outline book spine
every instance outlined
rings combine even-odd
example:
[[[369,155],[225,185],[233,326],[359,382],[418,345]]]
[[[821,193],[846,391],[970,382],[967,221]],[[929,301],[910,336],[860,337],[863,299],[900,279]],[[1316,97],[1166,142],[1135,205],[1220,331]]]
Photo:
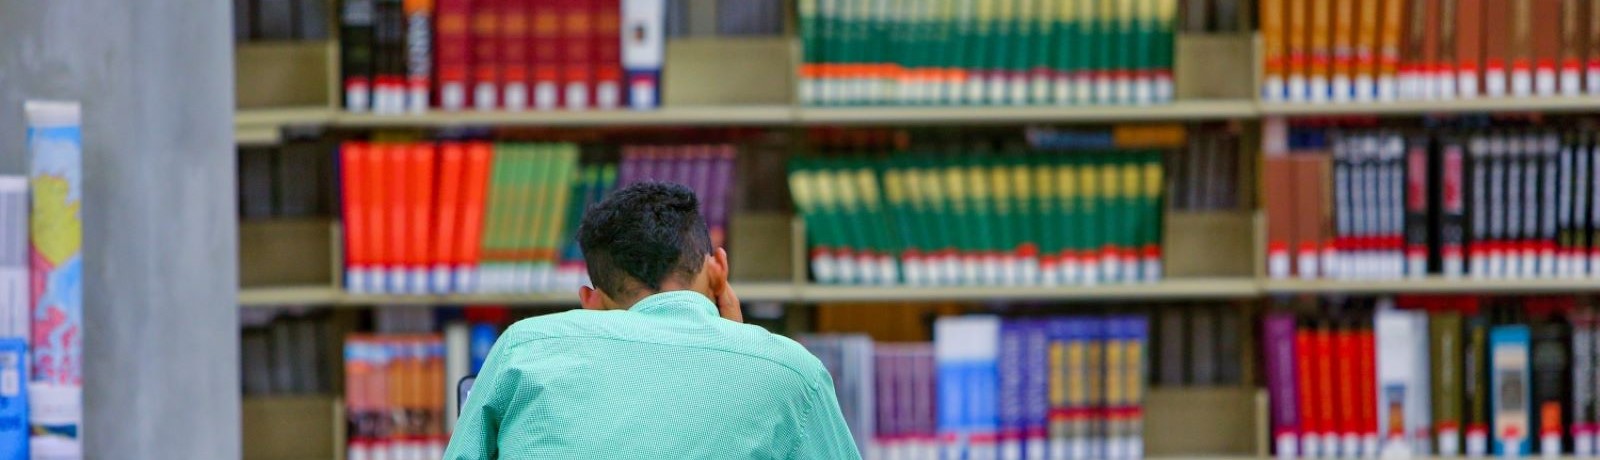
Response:
[[[1025,373],[1023,358],[1023,335],[1020,324],[1015,320],[1005,320],[1001,325],[999,352],[999,459],[1004,460],[1021,460],[1023,456],[1022,435],[1022,423],[1024,407],[1023,392]]]
[[[1563,17],[1563,0],[1534,0],[1530,20],[1538,21],[1538,25],[1531,33],[1535,78],[1534,93],[1541,96],[1554,96],[1558,94],[1559,86],[1558,74],[1562,53],[1563,30],[1567,21]]]
[[[560,0],[557,7],[561,20],[561,35],[559,39],[562,48],[561,75],[561,93],[562,107],[568,110],[586,110],[592,107],[590,97],[594,66],[591,46],[594,27],[592,5],[598,0]]]
[[[1531,364],[1533,401],[1532,424],[1538,428],[1538,447],[1543,456],[1558,456],[1564,451],[1563,440],[1567,423],[1565,415],[1570,402],[1569,374],[1571,365],[1570,342],[1570,332],[1565,322],[1556,320],[1542,320],[1530,327],[1530,354],[1529,359]]]
[[[399,241],[392,239],[391,230],[395,223],[388,217],[391,213],[391,198],[387,195],[394,195],[387,186],[393,175],[387,159],[394,152],[390,146],[382,144],[371,144],[364,173],[366,186],[363,195],[368,206],[367,218],[368,248],[373,249],[367,284],[374,293],[390,292],[389,275],[393,270]]]
[[[1262,99],[1271,102],[1279,102],[1285,99],[1285,87],[1287,47],[1286,14],[1285,3],[1294,0],[1261,0],[1257,3],[1260,29],[1263,73]]]
[[[1435,42],[1435,58],[1429,65],[1427,78],[1431,78],[1432,98],[1442,100],[1452,100],[1457,98],[1458,93],[1456,71],[1459,61],[1456,51],[1462,32],[1459,28],[1460,12],[1457,10],[1463,6],[1461,0],[1439,0],[1438,19],[1438,35]]]
[[[1300,415],[1300,397],[1296,371],[1297,359],[1295,319],[1292,314],[1284,312],[1274,312],[1265,317],[1263,327],[1263,342],[1266,347],[1265,368],[1270,401],[1273,445],[1277,457],[1283,459],[1297,458],[1299,450],[1299,436],[1301,432]]]
[[[1539,276],[1549,278],[1561,276],[1561,265],[1558,258],[1559,218],[1560,172],[1561,140],[1556,133],[1545,133],[1538,136],[1539,163],[1541,168],[1538,231],[1539,240],[1537,244],[1538,256]]]
[[[1529,452],[1529,438],[1532,434],[1532,412],[1530,406],[1530,345],[1528,327],[1519,325],[1494,326],[1489,332],[1488,342],[1491,368],[1492,422],[1492,455],[1522,456]]]
[[[1580,133],[1573,148],[1574,152],[1574,190],[1573,239],[1575,272],[1577,277],[1589,277],[1600,271],[1600,261],[1590,257],[1594,242],[1590,231],[1594,228],[1593,221],[1594,215],[1591,211],[1591,195],[1593,191],[1593,164],[1591,160],[1593,137],[1586,133]]]
[[[439,294],[452,292],[452,269],[459,261],[456,247],[463,226],[461,220],[464,211],[467,155],[465,145],[458,143],[446,143],[439,146],[437,188],[433,211],[431,252],[428,262],[429,278],[428,291]]]
[[[665,9],[663,0],[622,0],[622,12],[623,36],[621,61],[627,86],[627,105],[636,110],[654,109],[660,105],[661,70],[664,60],[663,14]]]
[[[1303,322],[1296,330],[1294,348],[1298,390],[1298,403],[1300,422],[1300,443],[1299,452],[1302,457],[1314,458],[1322,455],[1323,418],[1319,376],[1317,369],[1317,344],[1315,328]]]
[[[1511,94],[1520,97],[1532,96],[1535,92],[1534,76],[1537,53],[1534,28],[1534,2],[1548,0],[1512,0],[1510,22]]]
[[[453,292],[479,292],[479,270],[488,210],[489,183],[495,161],[495,153],[491,144],[473,141],[465,146],[464,185],[460,228],[453,267]]]
[[[429,0],[411,0],[403,2],[406,21],[406,62],[407,72],[405,84],[404,111],[412,113],[423,113],[429,108],[433,75],[434,51],[434,2]]]
[[[1587,5],[1583,12],[1587,15],[1582,19],[1586,25],[1586,54],[1584,74],[1584,85],[1586,94],[1593,94],[1600,93],[1600,0],[1577,0]]]
[[[1485,0],[1457,0],[1457,15],[1455,19],[1456,40],[1455,47],[1455,86],[1459,97],[1465,99],[1477,98],[1483,85],[1481,79],[1484,32],[1483,28]]]
[[[1584,94],[1584,60],[1591,44],[1589,40],[1589,25],[1587,17],[1591,13],[1585,0],[1560,0],[1561,17],[1560,42],[1561,53],[1559,65],[1559,81],[1560,93],[1565,96],[1574,97]]]
[[[1463,393],[1466,407],[1465,440],[1465,451],[1468,456],[1483,457],[1489,454],[1490,406],[1493,396],[1489,394],[1491,373],[1489,351],[1489,329],[1487,317],[1480,315],[1475,315],[1468,319],[1465,339]]]
[[[1378,100],[1386,101],[1395,100],[1398,96],[1399,76],[1402,59],[1402,33],[1405,29],[1404,13],[1407,9],[1404,1],[1389,0],[1382,2],[1384,8],[1380,16],[1382,23],[1379,40],[1378,68],[1376,90]]]
[[[438,0],[434,34],[434,62],[437,78],[437,106],[446,111],[459,111],[469,106],[469,85],[475,48],[471,41],[473,34],[471,26],[473,20],[469,0]]]
[[[341,204],[343,223],[343,240],[345,271],[343,275],[345,288],[351,292],[362,293],[371,290],[366,282],[371,255],[366,237],[370,223],[367,219],[367,199],[364,193],[366,187],[364,183],[367,178],[365,168],[368,149],[365,144],[356,142],[345,142],[340,146]]]
[[[621,0],[596,0],[596,5],[593,49],[595,54],[595,78],[593,100],[596,107],[600,109],[615,109],[622,106],[623,98],[623,74],[621,58],[622,36],[624,30],[622,26]]]
[[[1432,386],[1432,414],[1436,444],[1435,452],[1441,456],[1452,457],[1461,454],[1460,438],[1462,421],[1461,413],[1463,349],[1461,339],[1462,324],[1460,315],[1455,312],[1440,312],[1429,317],[1429,337]]]
[[[501,3],[508,0],[484,0],[471,2],[471,32],[468,38],[472,48],[472,93],[470,98],[475,109],[483,111],[494,110],[502,107],[498,97],[501,92],[501,78],[500,29]]]
[[[1571,315],[1571,344],[1570,348],[1571,364],[1571,390],[1572,402],[1569,407],[1570,434],[1572,441],[1574,456],[1586,457],[1595,455],[1595,402],[1596,398],[1595,335],[1596,318],[1594,309],[1580,308]]]
[[[1419,278],[1427,275],[1431,233],[1429,224],[1430,200],[1430,162],[1429,141],[1426,136],[1415,136],[1409,140],[1407,145],[1405,174],[1407,185],[1405,192],[1406,276]]]
[[[1467,270],[1466,249],[1468,238],[1467,210],[1466,206],[1467,164],[1466,154],[1460,140],[1456,138],[1449,138],[1440,145],[1440,175],[1437,201],[1441,207],[1439,211],[1440,219],[1438,230],[1439,239],[1438,243],[1441,272],[1447,277],[1455,278],[1464,276]]]
[[[408,245],[411,249],[411,257],[407,266],[407,284],[411,293],[422,294],[430,290],[430,279],[431,257],[434,251],[431,245],[435,203],[434,188],[436,173],[437,153],[434,145],[430,143],[418,143],[410,146],[407,153],[408,224],[404,226],[408,233]]]
[[[363,112],[372,109],[372,98],[375,46],[374,38],[376,17],[376,0],[352,0],[341,3],[340,20],[340,60],[344,109],[353,112]]]
[[[1511,42],[1512,2],[1517,0],[1483,0],[1485,6],[1483,18],[1484,48],[1484,67],[1483,74],[1484,94],[1489,97],[1501,97],[1511,94],[1508,78],[1509,67],[1512,59]]]
[[[1049,327],[1047,320],[1029,320],[1025,329],[1025,341],[1024,346],[1026,379],[1024,393],[1025,420],[1023,437],[1024,457],[1029,460],[1049,460],[1049,416],[1051,369]]]
[[[490,0],[499,2],[497,39],[498,43],[498,60],[501,70],[500,100],[506,111],[524,111],[529,107],[531,100],[530,87],[530,48],[533,44],[530,39],[530,23],[534,0]]]

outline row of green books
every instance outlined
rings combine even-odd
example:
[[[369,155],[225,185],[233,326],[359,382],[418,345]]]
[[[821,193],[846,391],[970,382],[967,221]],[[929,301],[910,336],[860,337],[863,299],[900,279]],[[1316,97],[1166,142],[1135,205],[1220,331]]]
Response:
[[[809,105],[940,104],[1005,105],[1145,104],[1171,101],[1173,93],[1172,72],[1177,0],[799,0],[799,11],[803,50],[800,90],[801,101]]]
[[[1010,153],[994,155],[899,153],[883,158],[848,157],[796,158],[790,165],[789,183],[794,200],[805,221],[811,272],[818,283],[884,285],[1087,285],[1118,282],[1144,282],[1159,279],[1162,271],[1160,242],[1164,178],[1159,150],[1067,153]]]

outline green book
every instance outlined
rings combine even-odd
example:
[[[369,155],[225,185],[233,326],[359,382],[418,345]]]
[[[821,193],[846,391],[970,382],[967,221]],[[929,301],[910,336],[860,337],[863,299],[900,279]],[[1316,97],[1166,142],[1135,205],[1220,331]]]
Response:
[[[1083,180],[1076,156],[1057,156],[1051,161],[1055,169],[1056,213],[1058,218],[1053,221],[1052,233],[1059,235],[1056,255],[1060,264],[1058,278],[1062,284],[1077,284],[1081,278],[1080,249],[1086,236],[1084,223],[1088,219],[1082,204],[1082,188]]]
[[[940,6],[934,20],[932,35],[929,40],[921,45],[932,67],[936,68],[939,72],[930,98],[934,103],[952,105],[961,103],[960,90],[962,88],[964,49],[961,45],[961,16],[964,6],[971,0],[934,0]]]
[[[796,8],[799,32],[801,36],[802,52],[801,75],[799,90],[799,99],[803,105],[818,105],[819,97],[818,65],[824,62],[823,40],[819,12],[819,0],[798,0]]]
[[[997,211],[993,203],[993,188],[988,171],[992,166],[992,156],[985,152],[973,155],[969,155],[965,160],[966,176],[970,187],[968,195],[972,209],[972,218],[977,227],[977,236],[975,252],[979,261],[979,282],[989,285],[997,284],[999,276],[997,269],[992,263],[991,257],[999,251],[998,235],[999,231],[996,217]]]
[[[1081,284],[1097,284],[1100,279],[1100,257],[1105,241],[1103,237],[1105,229],[1104,180],[1101,170],[1102,163],[1098,157],[1085,155],[1078,165],[1079,187],[1079,204],[1081,236],[1075,249],[1079,256],[1082,268],[1081,277]]]
[[[919,284],[920,280],[914,276],[918,274],[917,267],[913,267],[910,259],[917,259],[923,247],[914,234],[916,229],[911,212],[911,189],[903,157],[896,155],[883,162],[881,174],[882,178],[883,200],[890,216],[890,225],[886,226],[892,237],[899,241],[899,249],[896,259],[903,282],[910,284]]]
[[[1016,28],[1016,5],[1019,0],[995,0],[994,32],[993,60],[989,69],[989,103],[995,105],[1009,105],[1014,104],[1012,85],[1015,66],[1014,60],[1015,54],[1014,50],[1019,32]]]
[[[1033,56],[1037,31],[1035,26],[1037,22],[1036,0],[1013,0],[1014,4],[1010,20],[1013,24],[1014,35],[1011,44],[1011,60],[1010,64],[1011,78],[1011,104],[1016,105],[1027,105],[1032,103],[1032,89],[1029,76],[1033,66]]]
[[[1127,104],[1133,100],[1133,75],[1136,70],[1135,61],[1138,51],[1139,38],[1137,33],[1138,7],[1143,0],[1119,0],[1115,25],[1115,52],[1112,65],[1116,76],[1115,91],[1112,102],[1118,104]]]
[[[1011,248],[1014,283],[1031,285],[1038,283],[1037,266],[1037,248],[1038,242],[1034,223],[1037,217],[1036,194],[1032,171],[1026,156],[1021,152],[1017,152],[1010,157],[1009,168],[1009,179],[1013,185],[1014,216],[1012,220],[1012,236],[1013,244]]]
[[[1122,156],[1120,171],[1119,219],[1120,223],[1119,266],[1121,270],[1116,279],[1123,282],[1133,282],[1139,279],[1141,270],[1137,253],[1143,245],[1142,239],[1145,228],[1139,216],[1144,213],[1145,208],[1141,204],[1142,199],[1143,159],[1142,153],[1131,152]]]
[[[1132,51],[1130,55],[1130,71],[1133,76],[1132,98],[1123,103],[1149,104],[1153,101],[1153,87],[1154,43],[1156,30],[1155,19],[1158,13],[1158,4],[1164,0],[1137,0],[1132,25]]]
[[[516,193],[515,206],[511,213],[516,223],[512,229],[515,236],[513,250],[515,255],[514,264],[509,281],[514,292],[531,292],[535,290],[535,261],[537,257],[538,244],[542,237],[543,223],[550,218],[551,210],[545,199],[542,176],[548,165],[549,157],[547,144],[521,144],[514,149],[519,162],[514,180]]]
[[[500,143],[494,146],[495,151],[490,180],[488,187],[484,231],[481,244],[482,250],[480,268],[482,275],[480,286],[486,290],[499,290],[501,286],[492,282],[501,279],[499,275],[503,273],[509,247],[507,227],[508,213],[512,206],[511,197],[514,159],[509,144]]]
[[[1033,176],[1032,183],[1033,219],[1029,224],[1033,233],[1031,238],[1036,246],[1040,284],[1053,285],[1059,283],[1056,260],[1060,249],[1058,241],[1060,234],[1058,225],[1059,195],[1057,191],[1058,184],[1053,163],[1045,155],[1035,155],[1030,158],[1029,171]]]
[[[1159,0],[1157,4],[1157,10],[1155,22],[1155,29],[1152,40],[1153,60],[1152,65],[1155,73],[1153,87],[1153,100],[1158,103],[1169,103],[1173,101],[1175,89],[1173,78],[1175,39],[1175,31],[1177,19],[1177,8],[1176,1],[1166,0]]]
[[[1052,43],[1057,23],[1058,8],[1063,2],[1059,0],[1032,0],[1032,9],[1026,10],[1027,17],[1034,21],[1031,42],[1029,46],[1030,55],[1028,59],[1029,65],[1030,92],[1029,103],[1036,105],[1047,105],[1053,103],[1054,99],[1051,87],[1054,49],[1059,46]]]
[[[1428,319],[1428,333],[1432,413],[1431,423],[1442,430],[1448,427],[1452,432],[1436,432],[1441,446],[1447,441],[1458,448],[1460,429],[1463,425],[1462,411],[1463,391],[1463,320],[1459,313],[1451,311],[1431,313]]]
[[[820,190],[818,168],[814,160],[803,158],[796,158],[789,163],[789,185],[791,196],[800,212],[806,229],[805,233],[809,250],[808,259],[812,274],[816,281],[823,283],[834,283],[838,282],[834,267],[832,253],[840,242],[829,219],[823,195]]]
[[[541,233],[542,239],[537,247],[538,255],[535,264],[534,271],[540,290],[550,290],[558,259],[557,254],[562,239],[562,229],[566,227],[566,214],[562,210],[567,209],[573,199],[571,184],[578,180],[577,162],[578,146],[574,144],[554,144],[547,147],[549,159],[546,163],[548,166],[542,182],[546,197],[545,213],[547,221]]]
[[[1165,183],[1164,165],[1162,159],[1162,151],[1146,152],[1143,170],[1142,196],[1144,207],[1143,244],[1145,249],[1142,255],[1142,279],[1146,281],[1156,281],[1163,277],[1163,255],[1161,251],[1165,208],[1163,200]]]
[[[920,153],[913,159],[915,166],[916,186],[915,190],[923,207],[922,221],[926,224],[930,234],[932,255],[927,263],[930,280],[937,284],[951,284],[953,272],[946,264],[958,249],[956,230],[948,220],[951,212],[945,197],[947,189],[942,184],[943,171],[939,164],[926,153]]]
[[[1099,34],[1103,26],[1099,16],[1103,0],[1074,0],[1079,6],[1077,39],[1073,44],[1078,50],[1074,66],[1076,78],[1076,104],[1092,104],[1099,100],[1098,92],[1101,67],[1100,61],[1104,51],[1109,45],[1104,44]]]
[[[837,105],[840,98],[838,76],[831,70],[842,64],[845,57],[841,24],[843,17],[837,6],[844,0],[816,0],[817,4],[817,23],[819,27],[818,59],[823,68],[819,70],[819,82],[816,97],[819,105]]]
[[[1095,58],[1090,70],[1095,73],[1095,102],[1103,104],[1114,102],[1116,95],[1115,81],[1118,57],[1125,43],[1121,38],[1118,31],[1120,7],[1124,0],[1099,0],[1095,13],[1095,29],[1090,39],[1097,44]]]
[[[992,243],[989,253],[989,260],[1000,259],[998,264],[989,263],[987,267],[997,273],[990,273],[990,279],[1002,284],[1012,284],[1011,264],[1007,263],[1015,244],[1014,237],[1014,221],[1017,211],[1015,207],[1015,184],[1011,182],[1009,175],[1010,171],[1005,157],[997,157],[990,155],[984,176],[988,182],[992,213],[993,229]]]
[[[996,30],[994,21],[997,15],[997,4],[1000,0],[974,0],[973,33],[967,44],[971,53],[968,57],[969,74],[967,100],[967,104],[980,105],[990,103],[990,80],[993,67]]]

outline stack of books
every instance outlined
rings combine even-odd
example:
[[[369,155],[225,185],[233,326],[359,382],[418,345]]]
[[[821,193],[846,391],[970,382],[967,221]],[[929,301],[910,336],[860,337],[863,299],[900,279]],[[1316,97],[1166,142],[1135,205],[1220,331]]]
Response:
[[[799,93],[802,103],[809,105],[1060,105],[1165,103],[1171,100],[1174,35],[1178,0],[1097,1],[1093,0],[932,0],[900,4],[885,0],[801,0],[798,7],[803,53]]]
[[[339,346],[338,336],[328,321],[313,315],[278,315],[274,312],[259,310],[242,310],[240,339],[243,392],[247,395],[311,394],[327,393],[333,389],[333,372],[326,358]]]
[[[329,217],[337,210],[337,189],[330,179],[334,176],[333,159],[337,144],[319,139],[294,137],[277,146],[241,146],[238,153],[239,208],[241,217],[246,220],[284,218]]]
[[[1263,99],[1278,102],[1327,102],[1470,99],[1484,97],[1571,96],[1600,93],[1600,55],[1593,50],[1600,41],[1600,28],[1592,21],[1597,12],[1590,2],[1575,0],[1261,0],[1259,6],[1263,67]]]
[[[359,459],[384,458],[442,458],[448,438],[444,419],[445,398],[444,345],[438,334],[428,335],[352,335],[345,340],[345,405],[349,428],[346,458]]]
[[[1378,456],[1522,456],[1536,449],[1548,458],[1565,454],[1583,457],[1596,455],[1596,372],[1596,312],[1567,297],[1487,300],[1474,297],[1391,298],[1328,309],[1326,313],[1298,315],[1284,311],[1269,313],[1263,320],[1262,336],[1275,449],[1279,458],[1368,458]]]
[[[386,114],[423,112],[435,108],[445,110],[572,110],[658,107],[664,49],[664,0],[548,0],[488,1],[454,0],[421,1],[401,0],[352,0],[343,2],[340,15],[340,61],[345,110]]]
[[[875,343],[860,335],[803,336],[802,340],[834,374],[842,410],[867,458],[1142,458],[1142,410],[1148,325],[1142,316],[1001,318],[993,316],[962,316],[937,319],[934,343]]]
[[[587,281],[587,271],[574,236],[586,208],[606,197],[617,185],[645,181],[665,181],[687,185],[701,198],[701,213],[717,245],[724,243],[732,194],[734,148],[726,145],[624,146],[621,164],[580,164],[576,144],[456,142],[403,144],[349,142],[341,148],[346,288],[352,292],[402,294],[570,292]]]
[[[1578,130],[1529,127],[1475,130],[1363,130],[1295,137],[1303,142],[1286,155],[1268,154],[1264,186],[1276,192],[1266,196],[1270,275],[1274,277],[1329,278],[1394,278],[1433,275],[1482,278],[1564,278],[1600,276],[1600,246],[1595,245],[1594,233],[1600,230],[1595,181],[1597,158],[1593,136]]]
[[[1085,285],[1155,281],[1161,277],[1162,157],[1156,150],[1101,153],[976,155],[897,154],[884,159],[824,157],[794,159],[789,177],[790,191],[806,223],[811,272],[819,283],[881,285]]]

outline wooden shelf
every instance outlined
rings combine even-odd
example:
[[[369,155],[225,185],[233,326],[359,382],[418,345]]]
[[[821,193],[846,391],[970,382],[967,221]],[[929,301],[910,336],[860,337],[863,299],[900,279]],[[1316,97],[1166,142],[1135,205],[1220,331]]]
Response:
[[[267,306],[326,305],[336,304],[342,302],[344,296],[343,292],[330,286],[312,286],[308,287],[248,287],[240,289],[238,302],[245,307]]]
[[[1260,116],[1368,115],[1412,115],[1442,113],[1507,112],[1583,112],[1600,110],[1600,97],[1586,95],[1577,97],[1531,97],[1462,99],[1443,101],[1411,101],[1309,104],[1305,103],[1263,103],[1258,107]]]
[[[644,111],[623,110],[488,112],[471,111],[449,112],[435,111],[419,114],[404,114],[382,115],[366,113],[339,113],[333,119],[335,125],[353,127],[430,127],[453,126],[662,126],[717,125],[735,126],[748,125],[783,125],[793,122],[793,110],[787,106],[735,106],[709,107],[678,107]]]
[[[1248,100],[1201,100],[1197,101],[1179,101],[1169,104],[1147,105],[1031,106],[1000,107],[988,106],[890,106],[868,107],[815,107],[798,109],[798,123],[810,125],[833,124],[953,124],[1038,122],[1042,123],[1140,121],[1171,121],[1252,118],[1258,114],[1253,102]]]
[[[1251,278],[1233,279],[1174,279],[1151,283],[1111,284],[1092,286],[1063,286],[1059,287],[1027,286],[924,287],[884,286],[843,286],[809,285],[800,288],[800,301],[815,302],[878,301],[972,301],[995,300],[1141,300],[1164,299],[1247,298],[1260,295],[1256,284]]]
[[[259,109],[248,109],[235,111],[235,125],[236,143],[244,145],[274,144],[281,142],[281,130],[284,126],[297,125],[324,125],[330,123],[334,116],[334,109],[326,107],[293,107],[289,108]]]
[[[1380,294],[1386,293],[1407,294],[1515,294],[1600,292],[1600,279],[1571,278],[1567,279],[1477,279],[1467,278],[1451,279],[1431,277],[1418,279],[1372,280],[1269,280],[1261,283],[1263,292],[1270,294],[1319,293]]]
[[[525,294],[472,294],[424,295],[350,294],[331,286],[297,287],[241,288],[238,302],[244,307],[314,306],[353,307],[421,307],[446,305],[577,306],[578,302],[576,292],[529,293]],[[741,283],[736,285],[740,299],[745,302],[774,301],[798,301],[797,288],[789,283]]]

